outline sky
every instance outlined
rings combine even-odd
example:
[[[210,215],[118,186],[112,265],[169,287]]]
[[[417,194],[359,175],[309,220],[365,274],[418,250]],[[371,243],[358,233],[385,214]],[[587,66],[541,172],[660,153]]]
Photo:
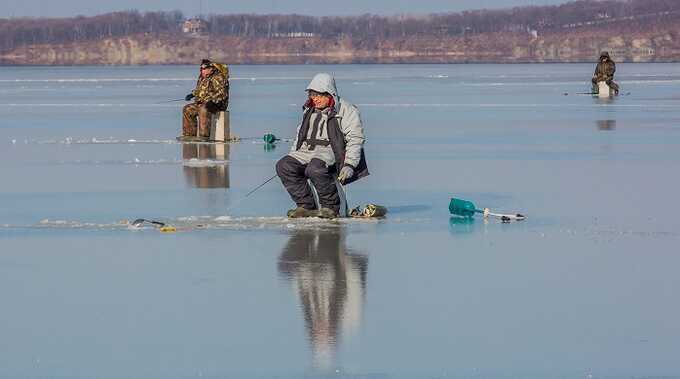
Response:
[[[283,14],[293,13],[319,16],[326,15],[355,15],[367,13],[382,15],[407,14],[421,14],[459,11],[473,9],[507,8],[517,6],[559,4],[569,0],[333,0],[327,1],[317,0],[165,0],[7,0],[0,0],[0,18],[27,17],[67,17],[79,15],[89,16],[114,11],[137,9],[141,11],[160,11],[181,10],[188,16],[213,13],[220,14],[232,13]]]

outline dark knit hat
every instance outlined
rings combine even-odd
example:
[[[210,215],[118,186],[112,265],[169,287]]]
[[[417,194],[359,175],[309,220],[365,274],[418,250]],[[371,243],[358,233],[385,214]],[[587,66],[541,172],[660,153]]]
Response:
[[[202,59],[200,68],[208,68],[212,67],[212,62],[208,59]]]

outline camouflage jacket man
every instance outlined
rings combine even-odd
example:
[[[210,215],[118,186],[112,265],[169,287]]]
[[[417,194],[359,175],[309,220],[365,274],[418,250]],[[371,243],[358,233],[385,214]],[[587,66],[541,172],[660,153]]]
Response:
[[[610,58],[608,53],[604,52],[601,56],[593,75],[593,82],[604,81],[608,83],[612,81],[616,70],[616,66],[614,61]]]
[[[228,102],[228,95],[227,91],[228,85],[227,79],[216,69],[213,69],[213,73],[206,77],[199,77],[195,88],[192,92],[193,95],[197,104],[204,104],[210,102],[214,103],[220,111],[226,110]]]

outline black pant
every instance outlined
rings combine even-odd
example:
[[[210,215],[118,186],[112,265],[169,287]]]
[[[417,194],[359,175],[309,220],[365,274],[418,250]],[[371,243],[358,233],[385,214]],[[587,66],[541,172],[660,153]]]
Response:
[[[318,193],[320,205],[338,212],[340,207],[340,200],[336,185],[335,166],[327,167],[324,161],[315,158],[311,160],[309,164],[302,164],[293,157],[286,155],[277,162],[276,167],[276,171],[284,186],[297,205],[311,210],[316,209],[316,207],[311,190],[307,182],[307,178],[311,180]]]

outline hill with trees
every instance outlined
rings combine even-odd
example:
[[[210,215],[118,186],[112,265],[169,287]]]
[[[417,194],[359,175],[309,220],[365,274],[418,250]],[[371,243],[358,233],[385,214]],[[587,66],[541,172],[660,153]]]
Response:
[[[318,17],[298,15],[211,15],[202,19],[196,28],[183,28],[186,19],[181,12],[149,12],[125,11],[96,16],[53,19],[0,19],[0,64],[170,64],[195,63],[205,56],[231,63],[260,63],[441,62],[561,62],[592,61],[601,50],[610,50],[617,61],[680,61],[680,1],[674,0],[580,0],[555,6],[533,6],[499,10],[481,10],[423,15]]]

